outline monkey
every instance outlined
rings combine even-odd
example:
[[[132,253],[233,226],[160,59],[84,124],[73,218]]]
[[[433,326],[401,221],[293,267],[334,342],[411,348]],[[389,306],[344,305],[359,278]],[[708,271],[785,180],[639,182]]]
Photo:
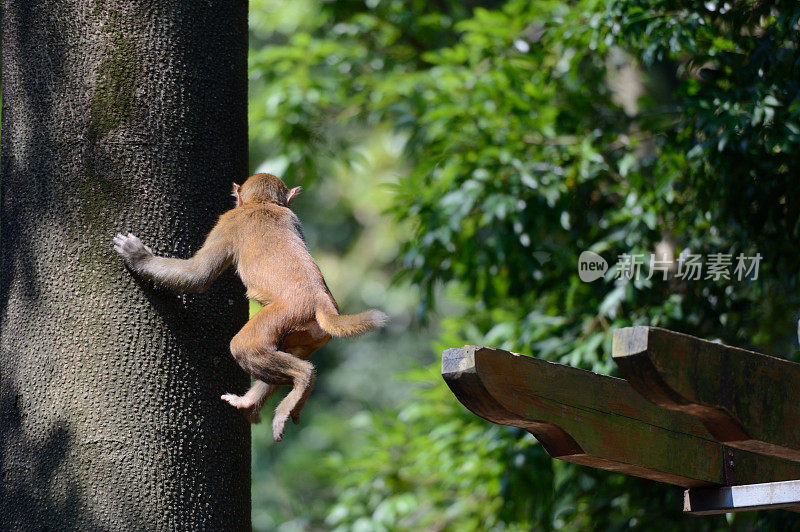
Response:
[[[249,177],[242,185],[233,184],[234,207],[221,215],[198,252],[190,259],[158,257],[133,234],[117,234],[113,239],[114,249],[134,273],[159,285],[182,292],[204,292],[226,268],[233,264],[246,289],[247,296],[262,304],[262,309],[251,318],[230,341],[230,352],[239,365],[257,380],[244,396],[227,393],[220,398],[238,409],[252,424],[260,421],[259,411],[268,397],[281,386],[288,385],[292,389],[277,406],[272,423],[273,440],[282,441],[286,422],[290,417],[296,425],[315,378],[314,365],[306,359],[334,336],[345,337],[359,335],[384,325],[389,319],[383,312],[372,309],[353,315],[341,315],[337,304],[307,247],[299,220],[288,205],[300,193],[301,187],[288,188],[281,179],[271,174],[259,173]]]

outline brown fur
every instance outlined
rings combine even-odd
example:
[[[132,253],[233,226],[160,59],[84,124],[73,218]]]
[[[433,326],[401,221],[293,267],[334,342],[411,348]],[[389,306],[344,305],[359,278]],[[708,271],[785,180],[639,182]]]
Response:
[[[292,385],[292,390],[278,406],[273,421],[273,438],[279,442],[282,438],[285,423],[290,416],[296,424],[314,380],[313,365],[305,359],[335,336],[351,336],[361,334],[386,323],[388,317],[377,309],[346,316],[341,315],[318,267],[308,251],[297,218],[288,206],[300,187],[289,190],[280,179],[270,174],[254,174],[240,187],[234,186],[238,207],[223,214],[197,254],[188,260],[157,257],[133,235],[117,235],[114,240],[115,248],[135,271],[157,283],[182,291],[204,291],[232,262],[246,287],[248,296],[260,302],[264,307],[231,340],[231,352],[240,365],[258,380],[244,397],[226,393],[222,398],[242,411],[250,421],[257,422],[260,409],[267,397],[282,385]]]

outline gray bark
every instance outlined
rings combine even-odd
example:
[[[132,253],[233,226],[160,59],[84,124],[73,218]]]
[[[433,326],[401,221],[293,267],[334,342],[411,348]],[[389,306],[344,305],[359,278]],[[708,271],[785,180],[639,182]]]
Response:
[[[219,214],[232,206],[229,183],[247,176],[246,88],[247,0],[168,1],[82,0],[6,0],[2,10],[2,248],[0,287],[0,529],[74,530],[139,529],[241,530],[250,528],[250,431],[242,416],[218,398],[223,392],[244,392],[249,380],[230,357],[228,342],[248,316],[242,286],[229,271],[205,294],[187,298],[135,280],[112,249],[111,238],[116,231],[134,232],[157,253],[186,258],[196,251]]]

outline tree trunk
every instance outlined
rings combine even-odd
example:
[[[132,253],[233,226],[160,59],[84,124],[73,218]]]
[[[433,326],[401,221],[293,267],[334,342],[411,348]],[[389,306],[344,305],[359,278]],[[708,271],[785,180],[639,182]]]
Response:
[[[231,207],[230,182],[247,176],[246,87],[247,1],[211,0],[201,2],[112,0],[5,0],[2,15],[2,257],[0,268],[0,528],[68,530],[131,529],[250,530],[250,432],[242,416],[218,398],[223,392],[244,392],[249,380],[230,356],[228,342],[248,316],[242,286],[229,271],[205,295],[186,297],[135,280],[112,249],[111,239],[117,231],[134,232],[157,253],[186,258],[196,251],[221,212]]]

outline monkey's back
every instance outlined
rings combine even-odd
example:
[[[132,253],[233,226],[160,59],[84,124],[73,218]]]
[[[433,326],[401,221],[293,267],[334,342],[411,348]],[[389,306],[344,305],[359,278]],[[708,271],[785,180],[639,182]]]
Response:
[[[299,220],[289,208],[271,204],[242,205],[222,216],[231,216],[232,226],[237,228],[233,253],[237,271],[247,289],[247,295],[263,304],[279,301],[283,302],[303,315],[313,316],[320,297],[331,297],[321,273],[317,265],[308,250],[301,231]]]

